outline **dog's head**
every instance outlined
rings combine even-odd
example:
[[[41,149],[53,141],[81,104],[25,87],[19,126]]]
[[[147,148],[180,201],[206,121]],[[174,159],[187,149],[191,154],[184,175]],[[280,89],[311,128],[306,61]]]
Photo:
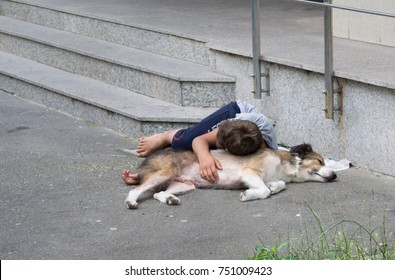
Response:
[[[330,182],[336,179],[337,177],[336,173],[331,169],[325,166],[324,158],[318,153],[314,152],[310,144],[300,144],[302,145],[295,146],[290,149],[290,153],[296,157],[298,166],[298,180],[305,181]]]

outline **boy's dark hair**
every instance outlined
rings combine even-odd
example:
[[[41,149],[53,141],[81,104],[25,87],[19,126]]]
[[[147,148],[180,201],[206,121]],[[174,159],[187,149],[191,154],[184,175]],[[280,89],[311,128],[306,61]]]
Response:
[[[231,153],[235,155],[248,155],[253,153],[257,151],[265,143],[263,139],[260,131],[257,125],[251,121],[243,120],[226,120],[221,122],[218,129],[217,140],[217,147],[223,149],[227,149]]]

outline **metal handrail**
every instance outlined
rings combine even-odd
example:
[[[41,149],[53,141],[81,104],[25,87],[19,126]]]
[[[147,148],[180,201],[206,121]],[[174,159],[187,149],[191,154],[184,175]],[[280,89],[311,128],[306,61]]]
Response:
[[[297,2],[304,4],[314,5],[319,6],[335,8],[351,11],[356,12],[364,13],[374,15],[389,17],[395,18],[395,14],[383,12],[374,11],[365,9],[351,7],[342,5],[325,3],[315,2],[310,1],[306,0],[294,0]]]
[[[261,92],[262,94],[261,77],[261,62],[260,29],[260,7],[259,0],[251,0],[252,14],[252,42],[253,74],[250,75],[253,79],[253,90],[250,92],[254,93],[254,98],[259,99],[262,97]]]
[[[333,52],[333,40],[332,17],[332,9],[334,8],[346,10],[356,12],[380,16],[395,18],[395,14],[381,12],[357,8],[334,4],[332,4],[332,0],[324,0],[324,3],[321,3],[304,0],[294,0],[299,3],[320,6],[324,7],[324,36],[325,68],[325,89],[322,91],[325,95],[325,108],[322,109],[325,111],[325,117],[329,119],[333,119],[335,110],[334,105],[334,92],[341,94],[341,89],[334,89],[334,81]],[[339,108],[336,110],[341,110],[341,105],[338,101]]]
[[[324,70],[325,76],[325,89],[322,91],[325,95],[325,107],[323,110],[327,119],[334,119],[334,84],[333,86],[334,78],[333,55],[333,39],[332,8],[328,7],[324,7],[324,56],[325,72]],[[328,3],[331,3],[332,0],[324,0]]]
[[[324,7],[324,41],[325,63],[325,90],[322,92],[325,93],[325,108],[322,109],[325,111],[325,117],[329,119],[334,119],[334,93],[336,92],[340,94],[340,89],[334,89],[334,78],[333,55],[333,40],[332,17],[332,9],[334,8],[379,16],[395,18],[395,14],[350,7],[336,4],[332,4],[332,0],[324,0],[324,3],[305,0],[295,0],[295,2]],[[261,73],[260,35],[260,11],[259,0],[251,0],[252,6],[252,12],[253,62],[253,74],[251,75],[254,79],[254,90],[252,90],[255,98],[261,98],[262,91],[266,91],[266,95],[270,95],[270,90],[269,73],[267,69],[266,73]],[[266,75],[266,90],[261,89],[261,77]]]
[[[253,90],[250,91],[254,94],[255,99],[262,99],[262,92],[266,92],[266,96],[270,96],[270,90],[269,71],[268,67],[263,74],[261,68],[261,56],[260,33],[260,0],[251,0],[252,20],[252,50],[253,70],[253,74],[250,75],[253,79]],[[265,88],[262,88],[262,77],[265,77]]]

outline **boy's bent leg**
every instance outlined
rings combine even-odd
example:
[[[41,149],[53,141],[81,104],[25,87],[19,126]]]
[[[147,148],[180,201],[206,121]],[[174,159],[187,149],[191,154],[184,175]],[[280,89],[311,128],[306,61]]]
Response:
[[[172,141],[173,138],[175,134],[180,129],[176,129],[172,130],[169,130],[162,133],[152,135],[152,136],[145,137],[141,137],[138,144],[137,149],[137,155],[140,157],[145,157],[158,150],[161,149],[165,148],[171,145]]]

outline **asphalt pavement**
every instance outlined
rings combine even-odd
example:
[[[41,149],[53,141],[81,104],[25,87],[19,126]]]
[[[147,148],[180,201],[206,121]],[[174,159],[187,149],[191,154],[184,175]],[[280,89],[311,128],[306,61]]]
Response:
[[[239,191],[221,190],[197,190],[180,197],[182,204],[178,206],[168,206],[150,198],[141,202],[137,211],[124,208],[124,201],[130,188],[124,185],[120,175],[124,168],[135,168],[141,160],[124,151],[135,147],[139,135],[131,139],[104,128],[27,101],[0,91],[0,256],[1,260],[22,259],[173,259],[244,259],[252,255],[255,247],[262,242],[268,245],[274,245],[282,240],[302,241],[308,231],[312,238],[317,231],[317,222],[310,208],[317,214],[326,229],[344,219],[355,221],[371,229],[380,228],[385,218],[386,235],[393,239],[395,234],[395,178],[375,173],[355,167],[338,173],[337,181],[328,184],[316,183],[290,184],[287,190],[264,200],[243,203],[239,201]]]

